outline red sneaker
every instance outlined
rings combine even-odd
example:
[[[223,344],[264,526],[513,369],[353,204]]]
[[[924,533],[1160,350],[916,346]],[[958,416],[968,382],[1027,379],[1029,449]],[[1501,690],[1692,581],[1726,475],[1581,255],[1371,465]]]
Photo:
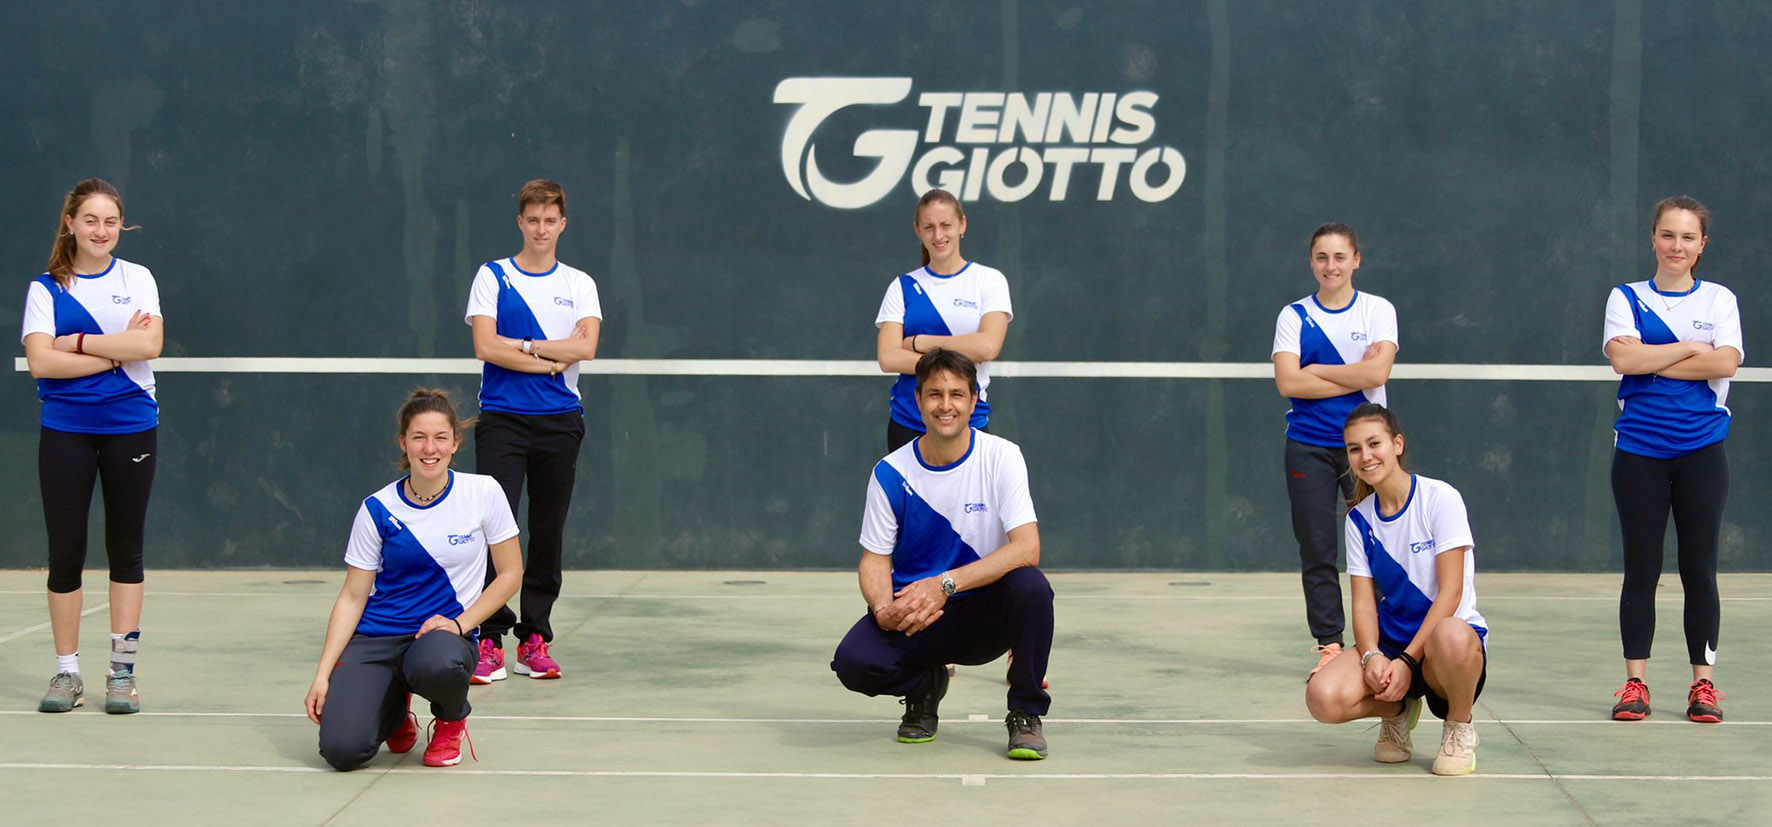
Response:
[[[423,756],[423,763],[427,766],[439,767],[454,766],[461,762],[460,746],[467,733],[466,720],[448,721],[433,719],[430,740]],[[470,753],[477,762],[477,755],[473,755],[472,738],[468,738]]]
[[[1710,680],[1701,678],[1691,684],[1688,699],[1689,707],[1686,715],[1691,721],[1703,723],[1720,723],[1724,719],[1718,703],[1725,698],[1725,694],[1718,690]]]
[[[561,668],[549,655],[547,642],[543,640],[539,634],[531,634],[526,640],[519,644],[518,657],[511,670],[520,675],[525,675],[534,679],[553,679],[561,677]]]
[[[413,749],[417,742],[419,735],[416,718],[410,711],[412,694],[408,693],[406,697],[407,712],[399,727],[389,736],[385,743],[391,752],[403,755]]]
[[[1613,708],[1611,716],[1614,720],[1628,721],[1641,720],[1650,714],[1649,700],[1650,694],[1646,685],[1641,679],[1633,677],[1628,679],[1620,690],[1614,694],[1621,699]]]

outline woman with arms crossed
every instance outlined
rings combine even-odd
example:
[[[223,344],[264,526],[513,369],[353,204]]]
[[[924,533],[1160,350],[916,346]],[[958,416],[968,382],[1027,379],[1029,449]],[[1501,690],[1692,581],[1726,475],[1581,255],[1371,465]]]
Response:
[[[1405,440],[1396,416],[1383,406],[1367,403],[1350,413],[1345,428],[1347,458],[1357,479],[1354,504],[1347,514],[1345,537],[1352,596],[1355,643],[1359,656],[1333,659],[1307,686],[1307,705],[1314,718],[1328,724],[1380,716],[1382,728],[1373,754],[1379,763],[1401,763],[1413,757],[1410,733],[1419,719],[1422,698],[1445,723],[1432,770],[1436,775],[1462,775],[1474,772],[1477,738],[1471,712],[1486,680],[1486,622],[1477,610],[1474,583],[1474,545],[1463,498],[1450,484],[1409,472],[1404,463]]]
[[[434,730],[422,761],[428,766],[451,766],[460,763],[460,742],[466,731],[469,682],[478,656],[471,631],[515,593],[522,578],[518,530],[501,487],[491,477],[455,472],[448,467],[460,444],[462,425],[450,400],[442,391],[415,390],[398,414],[401,468],[410,473],[362,501],[345,554],[348,567],[345,583],[331,613],[319,665],[304,705],[308,716],[320,726],[320,752],[327,762],[340,771],[354,770],[373,758],[384,740],[396,754],[410,751],[418,739],[416,720],[409,711],[412,693],[430,700]],[[490,584],[484,579],[488,555],[499,571]]]
[[[922,245],[922,266],[896,278],[887,288],[877,318],[877,361],[882,371],[897,376],[891,392],[887,447],[889,453],[925,432],[916,398],[915,367],[921,356],[939,347],[960,353],[976,364],[980,391],[970,426],[988,431],[990,409],[986,391],[990,382],[988,363],[999,357],[1013,313],[1006,277],[998,270],[963,258],[960,247],[966,230],[966,215],[958,200],[946,190],[932,189],[920,197],[912,225]]]
[[[111,255],[126,227],[120,194],[104,179],[81,181],[65,199],[47,269],[28,287],[22,334],[26,357],[42,401],[38,470],[49,546],[48,600],[58,670],[39,706],[41,712],[65,712],[84,704],[84,686],[77,658],[82,601],[82,569],[86,558],[88,516],[95,480],[103,483],[112,647],[104,709],[113,714],[135,713],[141,708],[134,673],[143,600],[143,534],[156,463],[158,414],[154,375],[147,361],[159,357],[164,337],[156,280],[146,268]]]
[[[1727,287],[1695,278],[1694,270],[1708,240],[1709,210],[1692,198],[1680,196],[1657,203],[1651,237],[1658,268],[1651,279],[1617,286],[1608,295],[1603,348],[1614,370],[1621,375],[1611,479],[1623,537],[1624,578],[1618,612],[1627,676],[1611,715],[1615,720],[1639,720],[1649,715],[1649,691],[1644,679],[1656,622],[1654,600],[1663,562],[1665,527],[1670,510],[1675,523],[1680,577],[1685,596],[1684,629],[1693,681],[1689,687],[1687,717],[1695,722],[1720,723],[1722,694],[1712,683],[1721,620],[1716,571],[1722,516],[1729,489],[1729,470],[1723,443],[1729,431],[1728,388],[1744,354],[1737,299]]]
[[[1345,622],[1338,572],[1336,522],[1340,500],[1353,492],[1341,431],[1350,411],[1364,403],[1386,404],[1385,387],[1399,346],[1395,308],[1384,298],[1356,290],[1352,278],[1361,265],[1359,240],[1347,224],[1327,223],[1315,230],[1309,243],[1310,265],[1318,286],[1317,292],[1282,309],[1277,320],[1272,355],[1278,392],[1289,399],[1285,467],[1294,534],[1298,544],[1308,624],[1320,658],[1309,674],[1313,677],[1342,651]]]

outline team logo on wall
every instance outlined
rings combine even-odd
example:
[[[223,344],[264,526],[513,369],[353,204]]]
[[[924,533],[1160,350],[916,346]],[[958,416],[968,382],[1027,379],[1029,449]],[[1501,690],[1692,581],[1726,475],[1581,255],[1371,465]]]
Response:
[[[917,98],[923,128],[868,128],[858,134],[847,152],[855,159],[875,159],[871,170],[861,175],[827,176],[818,163],[817,132],[834,114],[851,107],[885,107],[904,102],[912,92],[913,78],[796,77],[778,83],[773,102],[796,107],[787,123],[781,149],[782,170],[791,188],[803,198],[836,208],[857,209],[876,203],[906,181],[917,196],[939,186],[970,202],[986,197],[1009,203],[1040,195],[1053,202],[1075,198],[1111,201],[1126,194],[1145,202],[1160,202],[1176,194],[1185,179],[1186,161],[1175,147],[1149,145],[1157,124],[1152,112],[1160,97],[1154,92],[921,92]]]

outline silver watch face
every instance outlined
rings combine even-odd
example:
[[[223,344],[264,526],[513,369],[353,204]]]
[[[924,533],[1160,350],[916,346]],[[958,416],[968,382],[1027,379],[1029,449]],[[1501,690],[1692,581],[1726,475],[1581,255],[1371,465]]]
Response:
[[[943,577],[940,582],[944,594],[951,597],[956,591],[956,582],[949,577]]]

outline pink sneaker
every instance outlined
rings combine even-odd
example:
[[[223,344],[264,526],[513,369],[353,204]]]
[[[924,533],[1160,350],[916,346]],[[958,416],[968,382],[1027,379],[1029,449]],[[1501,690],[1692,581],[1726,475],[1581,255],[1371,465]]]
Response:
[[[479,646],[479,658],[471,679],[472,685],[485,685],[507,678],[504,653],[501,647],[489,639],[482,639]]]
[[[560,667],[549,655],[547,642],[543,640],[539,634],[532,634],[526,640],[519,644],[518,657],[513,667],[516,674],[529,676],[534,679],[553,679],[561,677],[562,673]]]
[[[407,693],[406,702],[407,711],[400,725],[389,737],[385,742],[390,752],[400,754],[406,753],[413,749],[417,742],[419,735],[416,718],[411,712],[411,694]]]

